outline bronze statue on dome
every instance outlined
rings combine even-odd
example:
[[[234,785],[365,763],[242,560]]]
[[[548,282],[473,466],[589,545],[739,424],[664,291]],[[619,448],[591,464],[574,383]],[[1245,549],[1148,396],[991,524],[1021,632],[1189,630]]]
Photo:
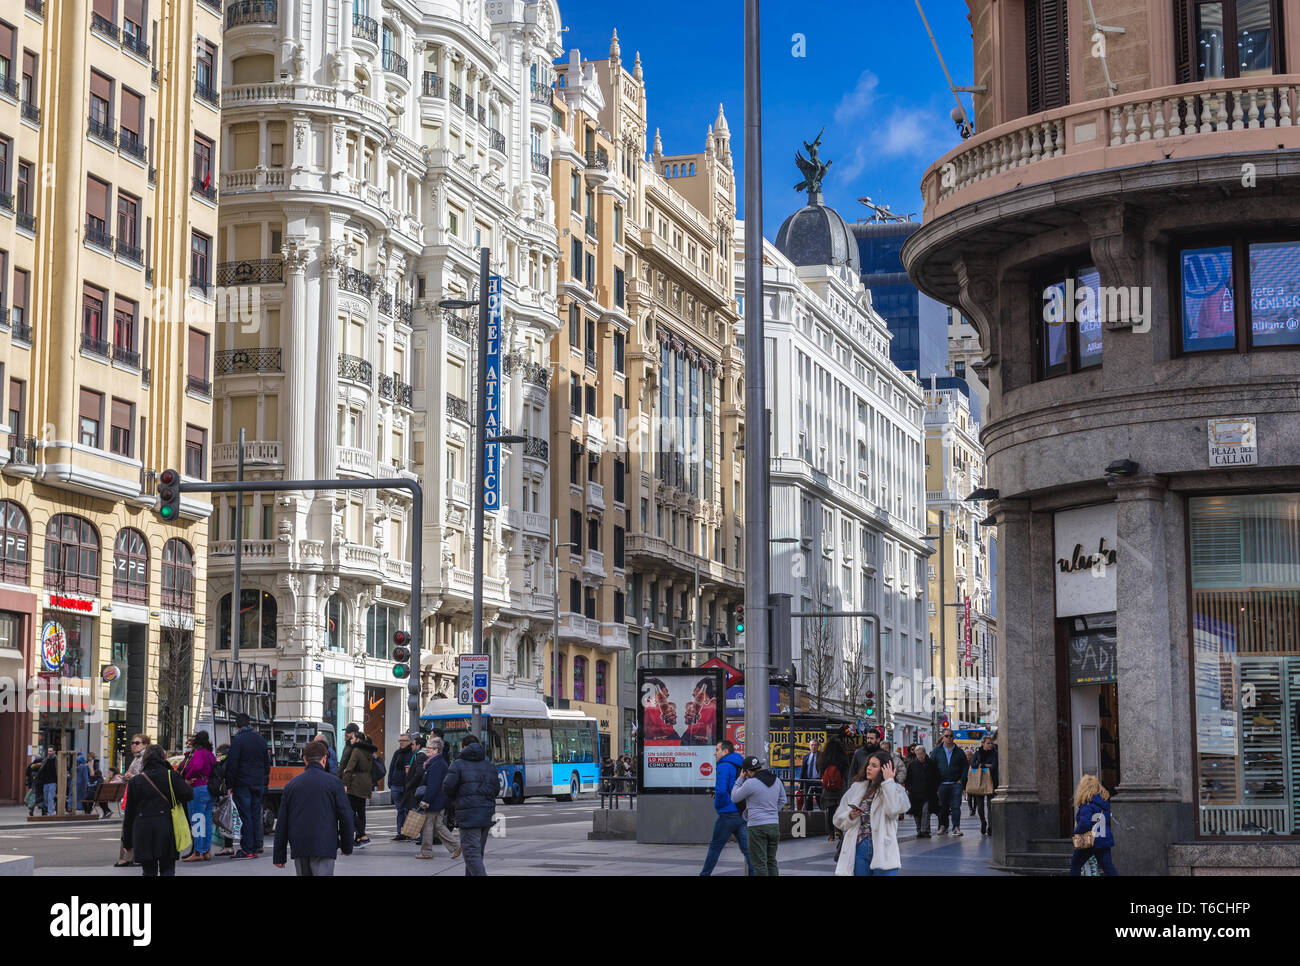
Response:
[[[808,152],[808,158],[804,158],[801,152],[796,152],[796,163],[801,173],[805,177],[803,181],[796,185],[794,190],[798,192],[820,193],[822,189],[822,182],[832,161],[821,162],[818,150],[824,131],[824,126],[813,142],[803,142],[805,148]]]

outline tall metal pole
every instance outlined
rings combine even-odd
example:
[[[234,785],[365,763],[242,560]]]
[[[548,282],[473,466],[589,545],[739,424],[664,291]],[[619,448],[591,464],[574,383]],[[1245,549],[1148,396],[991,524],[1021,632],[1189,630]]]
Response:
[[[231,628],[232,670],[235,677],[236,691],[235,695],[236,711],[246,711],[242,691],[242,677],[239,664],[239,654],[241,639],[241,621],[242,617],[241,598],[243,521],[243,502],[244,494],[242,489],[236,492],[236,509],[234,531],[235,554],[231,606]],[[242,427],[239,431],[237,458],[237,481],[242,483],[244,476],[245,431]]]
[[[482,246],[480,253],[478,308],[479,312],[477,345],[475,427],[474,432],[474,475],[471,480],[474,518],[472,652],[476,655],[484,653],[483,646],[483,591],[484,569],[483,551],[484,533],[484,488],[483,473],[486,443],[486,393],[489,307],[488,302],[488,282],[490,249]],[[473,704],[471,728],[475,738],[482,739],[482,705]]]
[[[945,544],[946,540],[946,511],[940,509],[939,556],[940,571],[939,575],[940,617],[940,668],[942,713],[947,714],[946,699],[946,615],[947,611],[945,594],[946,560]],[[937,733],[938,725],[938,713],[937,711],[934,727]]]
[[[763,313],[763,240],[760,47],[760,0],[745,0],[745,306],[746,440],[744,470],[745,484],[745,547],[747,631],[744,668],[747,698],[745,703],[746,751],[761,758],[769,758],[768,660],[770,615],[768,611],[770,552],[768,537],[768,441],[765,431],[765,351]]]
[[[701,617],[700,613],[701,605],[699,571],[699,559],[697,555],[694,559],[694,606],[695,610],[694,635],[691,646],[693,650],[699,647],[701,638]]]
[[[560,585],[558,567],[559,548],[558,537],[559,524],[558,520],[553,520],[553,630],[551,664],[551,677],[552,707],[558,710],[559,690],[559,676],[561,664],[559,654],[559,599]]]
[[[410,730],[414,732],[420,729],[421,703],[421,665],[423,622],[421,616],[423,516],[423,490],[417,483],[412,490],[412,544],[410,550],[412,568],[410,613],[411,659],[412,673],[408,682],[408,709],[410,713]]]

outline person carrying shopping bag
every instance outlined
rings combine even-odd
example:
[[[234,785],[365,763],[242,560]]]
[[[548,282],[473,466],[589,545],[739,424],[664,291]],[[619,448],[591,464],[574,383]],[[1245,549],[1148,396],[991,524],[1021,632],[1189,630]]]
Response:
[[[188,862],[210,861],[211,855],[213,804],[208,786],[217,762],[207,731],[199,730],[190,740],[191,749],[182,769],[182,777],[194,790],[194,797],[189,806],[189,814],[194,838],[194,852],[181,861]]]
[[[987,814],[988,803],[999,783],[998,754],[991,735],[985,735],[980,746],[971,757],[966,787],[967,795],[978,814],[981,822],[981,835],[991,835]]]
[[[189,841],[178,842],[175,813],[178,808],[194,798],[192,789],[167,763],[164,748],[150,744],[141,755],[142,767],[139,773],[128,782],[121,838],[123,849],[132,849],[135,858],[142,866],[145,877],[174,876],[180,848],[188,848]],[[189,828],[182,814],[179,818],[182,831]]]
[[[1111,851],[1115,844],[1109,802],[1109,793],[1095,775],[1084,775],[1078,785],[1074,798],[1076,809],[1076,820],[1073,837],[1074,850],[1071,858],[1069,876],[1079,876],[1084,865],[1089,859],[1095,857],[1102,873],[1107,876],[1119,876],[1112,860]]]
[[[895,768],[889,754],[876,751],[869,755],[841,800],[834,817],[835,826],[844,832],[845,840],[836,865],[836,876],[898,876],[901,864],[897,835],[898,821],[907,811],[910,805],[907,793],[895,780]]]

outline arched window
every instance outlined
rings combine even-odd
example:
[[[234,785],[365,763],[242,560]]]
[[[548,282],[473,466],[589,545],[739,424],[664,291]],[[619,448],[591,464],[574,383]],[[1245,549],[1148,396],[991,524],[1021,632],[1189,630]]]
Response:
[[[347,649],[348,628],[347,623],[347,609],[343,600],[338,594],[334,594],[327,600],[325,619],[325,641],[328,649],[342,651]]]
[[[118,533],[114,543],[113,600],[148,604],[149,576],[149,554],[147,541],[143,533],[131,528],[123,528]]]
[[[521,639],[516,651],[516,674],[520,677],[529,678],[533,677],[533,667],[535,648],[534,642],[531,636],[525,634]]]
[[[21,505],[13,501],[3,500],[0,504],[0,581],[27,584],[29,577],[31,531],[29,518]]]
[[[599,659],[596,663],[595,694],[595,702],[599,704],[603,704],[607,703],[607,693],[608,663]]]
[[[45,563],[45,583],[47,588],[96,596],[99,589],[99,535],[95,527],[82,517],[70,514],[59,514],[51,518],[47,527]]]
[[[277,644],[277,627],[278,603],[271,593],[254,589],[241,589],[240,626],[240,648],[274,648]],[[217,613],[218,637],[216,645],[218,649],[229,649],[231,645],[231,606],[232,594],[226,593],[220,600]]]
[[[162,606],[192,612],[194,607],[193,594],[194,589],[193,556],[192,548],[185,541],[173,537],[164,544],[161,573],[162,581]]]
[[[585,684],[587,661],[585,657],[578,656],[574,658],[573,665],[573,688],[574,700],[585,701]]]

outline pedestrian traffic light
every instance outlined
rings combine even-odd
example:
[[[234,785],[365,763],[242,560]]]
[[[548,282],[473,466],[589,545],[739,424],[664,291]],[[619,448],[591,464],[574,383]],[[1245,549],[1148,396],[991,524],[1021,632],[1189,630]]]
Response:
[[[950,720],[946,715],[940,719],[940,725],[941,729],[948,729],[950,726]]]
[[[872,691],[868,691],[865,696],[865,715],[868,717],[874,717],[875,713],[875,708],[874,695]]]
[[[743,633],[745,629],[744,622],[744,609],[743,605],[737,605],[735,612],[735,630],[737,634]]]
[[[393,658],[397,663],[393,667],[393,676],[399,680],[407,678],[411,672],[409,664],[411,657],[411,650],[409,646],[411,637],[409,633],[399,630],[394,633],[393,638],[394,643]]]
[[[166,469],[158,477],[159,516],[166,522],[172,522],[179,518],[180,512],[180,482],[181,478],[179,472],[173,469]]]

